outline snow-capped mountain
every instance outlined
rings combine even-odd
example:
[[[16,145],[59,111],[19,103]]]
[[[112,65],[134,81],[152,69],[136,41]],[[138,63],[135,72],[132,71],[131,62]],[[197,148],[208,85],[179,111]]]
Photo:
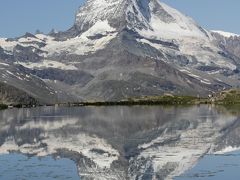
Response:
[[[134,96],[151,95],[159,95],[164,93],[200,95],[205,96],[211,93],[235,86],[239,86],[239,66],[240,62],[239,43],[239,36],[234,36],[227,37],[218,32],[213,32],[206,30],[200,26],[192,19],[158,0],[88,0],[78,11],[74,25],[68,31],[53,33],[47,35],[39,34],[33,35],[28,33],[21,37],[13,39],[0,39],[0,59],[17,68],[21,67],[24,71],[45,83],[47,87],[54,90],[59,101],[65,101],[86,99],[91,100],[115,100]],[[239,47],[231,48],[237,42]],[[6,78],[4,83],[8,83]],[[41,99],[39,96],[33,97]]]
[[[211,32],[222,36],[226,38],[235,37],[240,37],[240,35],[234,33],[228,32],[217,30],[212,30]]]

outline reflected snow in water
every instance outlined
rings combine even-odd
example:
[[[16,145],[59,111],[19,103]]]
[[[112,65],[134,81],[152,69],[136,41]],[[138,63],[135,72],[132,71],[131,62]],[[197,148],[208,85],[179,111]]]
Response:
[[[219,159],[213,159],[220,156],[219,154],[236,149],[240,146],[240,123],[238,114],[223,107],[204,106],[180,107],[144,106],[123,107],[125,106],[103,107],[44,107],[29,109],[11,109],[0,112],[0,155],[11,158],[5,154],[14,153],[23,154],[28,157],[47,157],[70,159],[75,165],[75,170],[78,174],[80,179],[114,179],[118,180],[137,179],[141,180],[160,179],[188,179],[203,175],[202,171],[215,172],[210,175],[216,177],[221,173],[221,169],[203,165],[212,163],[218,166]],[[231,162],[231,156],[221,156],[226,158]],[[39,171],[42,171],[49,166],[42,166]],[[59,165],[59,169],[68,168]],[[12,162],[19,164],[18,160]],[[28,174],[27,168],[22,168],[26,170],[26,174]],[[46,160],[50,163],[51,159]]]

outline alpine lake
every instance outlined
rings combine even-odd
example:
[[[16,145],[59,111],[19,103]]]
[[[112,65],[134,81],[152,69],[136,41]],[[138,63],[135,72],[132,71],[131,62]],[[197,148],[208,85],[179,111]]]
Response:
[[[113,106],[63,107],[14,108],[0,111],[0,180],[77,180],[81,179],[88,180],[114,179],[119,180],[149,180],[154,179],[165,180],[224,180],[229,179],[234,180],[240,178],[240,118],[239,107],[235,106],[197,105],[193,106]]]

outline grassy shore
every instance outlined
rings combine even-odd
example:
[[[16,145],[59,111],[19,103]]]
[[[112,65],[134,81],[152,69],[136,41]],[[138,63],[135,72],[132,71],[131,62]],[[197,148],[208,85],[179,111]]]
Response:
[[[69,103],[70,106],[105,106],[124,105],[129,105],[127,106],[136,105],[189,105],[204,104],[209,103],[208,99],[203,98],[199,98],[190,96],[147,96],[149,97],[133,98],[129,98],[125,100],[117,101],[97,101],[85,102],[73,103]]]
[[[225,105],[229,105],[233,104],[236,105],[240,104],[240,90],[232,89],[233,90],[223,91],[214,95],[214,96],[210,98],[206,98],[200,97],[200,98],[192,96],[176,96],[172,95],[156,96],[150,96],[135,98],[129,98],[124,100],[118,101],[90,101],[75,103],[69,103],[70,106],[103,106],[124,105],[189,105],[208,104]]]
[[[226,105],[239,105],[240,107],[240,90],[234,89],[226,91],[223,91],[217,94],[210,98],[206,98],[190,96],[178,96],[174,95],[152,96],[138,97],[125,99],[120,101],[90,101],[78,102],[60,103],[56,105],[65,106],[114,106],[121,105],[125,106],[140,105],[194,105],[205,104]],[[35,107],[40,105],[23,105],[19,104],[17,105],[13,105],[13,107],[21,108],[22,107]],[[0,110],[8,108],[8,106],[3,104],[0,104]],[[56,104],[51,104],[53,105],[49,105],[49,106],[53,106]]]
[[[235,104],[240,105],[240,89],[230,89],[232,90],[223,91],[217,94],[216,97],[213,98],[214,103],[217,104],[229,105],[233,105]]]

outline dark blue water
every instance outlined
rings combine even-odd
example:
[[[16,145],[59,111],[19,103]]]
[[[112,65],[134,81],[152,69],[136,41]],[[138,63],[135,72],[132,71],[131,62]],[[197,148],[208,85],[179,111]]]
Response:
[[[195,167],[182,175],[181,177],[175,178],[175,180],[239,180],[240,178],[240,151],[236,151],[236,152],[229,153],[221,155],[208,155],[201,159]]]
[[[26,156],[18,154],[9,154],[5,155],[1,155],[0,158],[0,180],[57,180],[78,180],[80,179],[77,172],[77,168],[73,161],[72,161],[68,159],[58,159],[56,160],[49,156],[43,158],[33,157],[30,158]]]

